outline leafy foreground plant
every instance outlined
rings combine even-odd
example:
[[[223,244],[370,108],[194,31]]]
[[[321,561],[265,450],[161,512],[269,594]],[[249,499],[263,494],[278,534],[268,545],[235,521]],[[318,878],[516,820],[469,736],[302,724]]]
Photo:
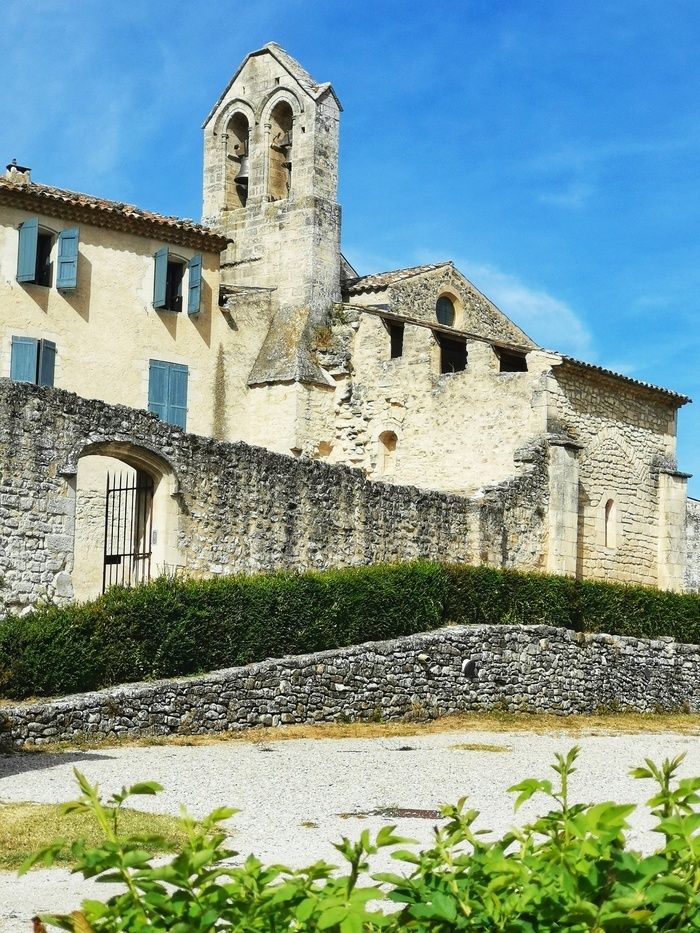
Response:
[[[433,846],[422,851],[394,850],[393,857],[411,867],[408,876],[383,873],[369,875],[369,858],[382,848],[405,844],[392,827],[383,827],[373,840],[366,830],[354,844],[345,837],[336,847],[347,863],[344,874],[322,861],[297,871],[279,865],[265,866],[252,855],[239,867],[228,862],[236,853],[227,849],[221,823],[237,811],[217,809],[200,824],[183,814],[187,843],[168,865],[154,866],[147,840],[118,836],[119,811],[127,797],[160,789],[154,784],[137,785],[115,796],[105,807],[94,788],[76,771],[82,795],[66,809],[92,812],[104,833],[104,843],[96,848],[74,845],[75,871],[100,880],[123,882],[125,890],[105,903],[84,900],[81,911],[68,916],[42,918],[43,922],[79,933],[98,931],[265,931],[327,930],[333,933],[368,933],[372,931],[479,931],[483,933],[547,933],[551,931],[700,931],[700,796],[700,778],[676,779],[682,756],[657,766],[651,761],[632,772],[636,778],[655,780],[658,790],[648,803],[664,845],[649,857],[626,849],[623,831],[634,805],[569,803],[568,785],[579,749],[575,748],[552,764],[558,781],[528,779],[514,786],[516,809],[536,793],[551,800],[551,809],[522,829],[514,829],[496,841],[485,841],[473,827],[478,814],[462,801],[441,811],[448,823],[435,829]],[[58,844],[34,854],[21,871],[41,862],[51,864]],[[393,912],[387,900],[401,906]]]

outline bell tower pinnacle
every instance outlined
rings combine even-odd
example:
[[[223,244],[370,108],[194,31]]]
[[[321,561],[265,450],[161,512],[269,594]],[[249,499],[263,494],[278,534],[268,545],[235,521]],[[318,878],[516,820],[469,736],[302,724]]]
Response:
[[[274,322],[248,383],[281,381],[316,382],[315,365],[304,348],[304,333],[310,324],[323,322],[332,304],[340,300],[340,209],[337,200],[339,102],[330,84],[319,84],[276,43],[270,43],[247,56],[204,123],[204,178],[203,221],[231,237],[232,243],[222,258],[222,284],[233,286],[270,289],[275,308]]]

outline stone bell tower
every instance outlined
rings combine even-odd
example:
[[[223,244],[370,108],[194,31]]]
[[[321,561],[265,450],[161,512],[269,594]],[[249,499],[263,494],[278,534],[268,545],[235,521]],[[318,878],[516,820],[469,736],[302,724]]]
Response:
[[[309,327],[323,322],[332,304],[340,300],[340,210],[337,200],[339,102],[330,84],[317,84],[305,70],[278,45],[271,43],[247,56],[204,123],[204,170],[203,221],[231,237],[232,243],[222,258],[222,283],[241,290],[269,289],[274,313],[270,329],[248,380],[249,386],[282,382],[323,383],[323,378],[306,346]]]

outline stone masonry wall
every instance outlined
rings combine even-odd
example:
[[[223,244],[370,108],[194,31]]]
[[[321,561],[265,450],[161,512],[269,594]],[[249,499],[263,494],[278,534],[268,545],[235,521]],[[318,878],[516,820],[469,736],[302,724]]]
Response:
[[[585,578],[600,578],[652,585],[659,583],[658,559],[660,509],[658,469],[675,465],[675,406],[673,402],[602,379],[597,374],[570,370],[565,366],[556,366],[549,382],[548,430],[570,437],[581,445],[579,460],[580,473],[578,573]],[[614,502],[613,525],[606,538],[606,502]]]
[[[686,588],[692,592],[700,592],[700,500],[688,498],[687,503],[687,522],[686,527],[687,553],[686,576]]]
[[[496,710],[566,714],[612,709],[629,709],[645,712],[700,709],[700,646],[677,644],[671,639],[649,640],[577,633],[546,626],[454,626],[428,633],[303,656],[281,658],[186,679],[135,684],[47,702],[0,707],[0,745],[7,748],[82,737],[113,738],[130,735],[198,734],[293,723],[387,719],[424,719],[463,711]]]
[[[67,392],[0,380],[0,609],[17,611],[41,601],[66,602],[73,598],[77,464],[81,455],[110,454],[133,464],[133,457],[146,455],[161,468],[163,483],[170,483],[176,505],[176,565],[194,576],[285,568],[318,568],[426,558],[479,563],[482,552],[494,555],[498,563],[515,563],[523,550],[524,521],[534,530],[527,540],[536,561],[543,543],[543,520],[533,510],[533,484],[530,479],[519,488],[517,481],[478,500],[368,481],[360,471],[277,454],[241,443],[228,444],[187,434],[148,413],[79,398]]]

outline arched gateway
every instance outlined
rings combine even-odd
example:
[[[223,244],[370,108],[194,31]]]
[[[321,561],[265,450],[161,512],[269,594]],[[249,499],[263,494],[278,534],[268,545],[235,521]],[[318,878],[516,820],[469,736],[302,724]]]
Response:
[[[68,478],[73,500],[73,538],[74,542],[72,580],[74,597],[88,600],[114,584],[131,585],[149,580],[154,575],[175,572],[179,563],[177,550],[178,526],[177,480],[173,466],[161,455],[135,443],[114,440],[85,443],[73,459],[78,469]]]

